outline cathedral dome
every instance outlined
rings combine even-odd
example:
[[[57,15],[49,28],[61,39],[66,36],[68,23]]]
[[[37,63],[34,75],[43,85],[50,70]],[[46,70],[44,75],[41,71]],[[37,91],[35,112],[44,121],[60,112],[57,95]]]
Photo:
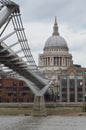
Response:
[[[49,37],[45,43],[44,50],[46,49],[59,48],[67,49],[68,50],[67,42],[66,42],[64,38],[59,35],[57,23],[56,17],[55,19],[55,23],[53,29],[53,33],[51,37]]]
[[[67,43],[66,42],[64,38],[63,37],[56,35],[58,36],[52,35],[54,36],[49,37],[45,44],[44,50],[46,48],[67,48],[68,49]]]

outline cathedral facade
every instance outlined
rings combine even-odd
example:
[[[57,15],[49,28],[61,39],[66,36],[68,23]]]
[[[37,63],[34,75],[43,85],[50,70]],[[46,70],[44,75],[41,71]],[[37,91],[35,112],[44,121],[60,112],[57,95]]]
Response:
[[[41,71],[45,76],[46,78],[51,79],[55,79],[53,86],[54,93],[59,101],[62,102],[81,102],[83,101],[83,97],[85,97],[86,85],[86,68],[83,68],[79,65],[77,65],[73,64],[72,56],[73,55],[69,53],[69,50],[68,45],[64,38],[59,34],[57,20],[55,16],[55,22],[54,24],[52,36],[49,37],[45,43],[43,50],[43,53],[39,55],[39,66]]]

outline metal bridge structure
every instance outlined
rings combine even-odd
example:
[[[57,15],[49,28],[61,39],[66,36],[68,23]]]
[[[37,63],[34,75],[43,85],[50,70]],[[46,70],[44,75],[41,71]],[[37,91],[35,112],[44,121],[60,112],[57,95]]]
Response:
[[[37,65],[36,64],[31,52],[25,32],[23,25],[22,18],[21,20],[20,6],[12,1],[8,0],[0,0],[0,66],[5,74],[14,78],[20,79],[25,81],[35,95],[40,97],[44,95],[44,94],[52,83],[54,81],[52,80],[50,81],[43,76],[40,71]]]

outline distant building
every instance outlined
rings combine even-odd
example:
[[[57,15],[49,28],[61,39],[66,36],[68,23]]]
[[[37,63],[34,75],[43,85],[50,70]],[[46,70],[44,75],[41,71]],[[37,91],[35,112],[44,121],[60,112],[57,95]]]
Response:
[[[47,78],[51,79],[54,78],[55,80],[54,85],[53,83],[54,89],[53,87],[54,92],[54,96],[55,94],[59,100],[59,101],[64,102],[81,102],[83,101],[83,97],[86,92],[86,68],[83,68],[79,65],[74,65],[73,63],[72,56],[69,52],[69,49],[67,43],[63,37],[61,37],[58,31],[58,27],[56,17],[55,20],[55,24],[54,22],[53,32],[52,36],[48,38],[48,39],[45,43],[43,51],[43,53],[39,55],[39,66],[41,70]]]
[[[6,78],[2,78],[4,77],[0,78],[0,102],[32,102],[33,100],[33,95],[29,88],[24,81],[11,78],[5,77]]]

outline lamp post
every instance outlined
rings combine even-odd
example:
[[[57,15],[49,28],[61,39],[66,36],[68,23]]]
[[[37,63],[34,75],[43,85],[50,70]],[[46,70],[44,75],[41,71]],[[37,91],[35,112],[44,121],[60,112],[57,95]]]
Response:
[[[55,102],[59,100],[59,91],[58,88],[59,90],[59,85],[57,83],[55,86],[54,99]]]
[[[86,112],[86,103],[85,105],[86,98],[86,94],[83,94],[83,112]]]
[[[86,112],[86,105],[85,103],[86,99],[86,94],[84,94],[84,112]]]

